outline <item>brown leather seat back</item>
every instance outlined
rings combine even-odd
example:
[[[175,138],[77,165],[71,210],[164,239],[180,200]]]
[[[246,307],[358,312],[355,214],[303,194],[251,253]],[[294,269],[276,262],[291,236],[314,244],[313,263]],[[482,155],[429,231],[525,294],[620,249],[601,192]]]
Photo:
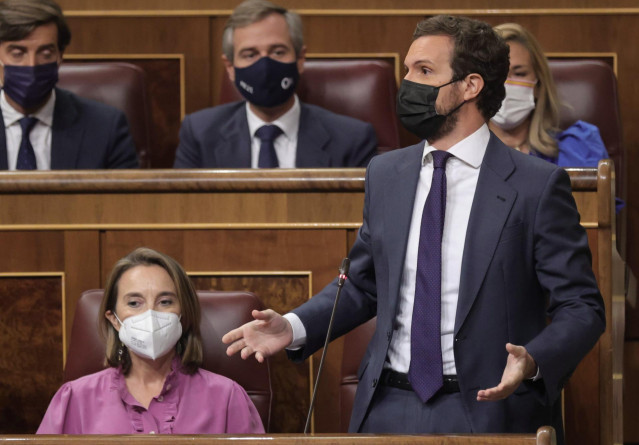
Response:
[[[129,124],[131,134],[137,149],[140,166],[145,168],[150,166],[151,135],[150,130],[150,104],[146,86],[144,71],[139,67],[130,63],[114,62],[65,62],[60,66],[58,87],[68,90],[79,96],[95,100],[112,106],[124,112]]]
[[[230,330],[252,320],[251,313],[253,309],[263,309],[262,304],[254,294],[246,292],[198,291],[202,311],[201,332],[203,340],[204,358],[203,368],[232,379],[241,385],[248,393],[256,407],[267,431],[269,427],[272,398],[268,360],[265,364],[260,364],[255,360],[243,360],[237,355],[228,358],[225,353],[226,347],[221,341],[221,337]],[[69,381],[104,369],[105,345],[99,333],[98,321],[103,315],[98,313],[103,294],[103,289],[85,291],[77,304],[64,374],[64,380]]]
[[[610,66],[602,61],[590,59],[550,59],[549,63],[550,69],[557,86],[558,93],[563,104],[560,110],[560,128],[565,129],[578,120],[583,120],[597,126],[610,157],[615,162],[616,178],[616,192],[618,196],[623,196],[624,155],[622,143],[622,132],[619,108],[616,77]]]
[[[339,114],[353,117],[372,124],[377,136],[379,146],[385,149],[394,149],[400,147],[398,120],[396,114],[396,105],[397,87],[393,67],[385,61],[363,59],[355,60],[324,60],[312,59],[305,62],[304,71],[301,75],[297,93],[301,101],[319,106]],[[220,96],[220,104],[243,99],[225,73],[222,77]]]

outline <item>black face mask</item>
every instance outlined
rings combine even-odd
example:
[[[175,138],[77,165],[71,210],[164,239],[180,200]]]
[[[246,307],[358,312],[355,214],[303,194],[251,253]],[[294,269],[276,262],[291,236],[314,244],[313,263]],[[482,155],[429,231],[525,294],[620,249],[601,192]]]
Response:
[[[466,102],[464,101],[445,115],[438,114],[435,107],[436,102],[440,88],[458,81],[459,79],[454,79],[449,82],[439,86],[421,84],[403,79],[398,92],[397,112],[401,122],[405,128],[422,139],[429,139],[436,135],[448,117],[460,108]]]

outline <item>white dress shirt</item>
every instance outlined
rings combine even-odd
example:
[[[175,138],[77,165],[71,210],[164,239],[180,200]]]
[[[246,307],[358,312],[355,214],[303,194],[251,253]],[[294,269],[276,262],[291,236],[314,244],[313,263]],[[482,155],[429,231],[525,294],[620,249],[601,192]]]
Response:
[[[481,165],[490,136],[487,125],[483,125],[475,132],[450,148],[448,152],[455,155],[447,160],[446,169],[447,188],[446,205],[442,243],[441,300],[441,344],[444,375],[456,375],[453,348],[455,318],[461,274],[461,265],[468,223]],[[411,331],[419,240],[422,214],[426,199],[431,187],[433,172],[432,152],[437,148],[425,144],[420,175],[415,197],[413,210],[399,296],[397,317],[395,325],[396,330],[391,341],[387,358],[387,367],[399,372],[407,373],[410,365]]]
[[[301,109],[298,97],[295,94],[295,99],[293,107],[273,122],[264,122],[251,110],[248,101],[246,104],[247,117],[250,135],[251,135],[251,168],[258,168],[258,164],[261,141],[255,134],[258,129],[265,125],[276,125],[284,132],[274,140],[274,146],[280,168],[295,168],[298,133]]]
[[[479,175],[480,168],[490,136],[487,125],[483,125],[475,132],[448,150],[454,157],[448,160],[446,166],[447,188],[445,221],[442,240],[441,327],[441,341],[443,365],[443,373],[447,375],[456,375],[453,348],[455,319],[461,273],[461,266],[467,228],[471,209]],[[398,372],[407,373],[410,363],[412,312],[414,299],[417,261],[422,212],[432,182],[433,166],[431,152],[438,148],[425,144],[422,160],[422,166],[416,192],[400,289],[399,304],[394,334],[389,349],[386,366]],[[306,338],[306,332],[302,322],[295,314],[289,313],[284,315],[292,325],[294,341],[289,348],[294,349],[304,345]]]
[[[38,170],[50,170],[51,166],[51,149],[53,116],[55,103],[55,90],[53,90],[49,98],[43,107],[31,116],[37,118],[38,122],[34,126],[29,135],[29,139],[34,150]],[[16,170],[18,154],[22,138],[22,131],[19,120],[26,116],[13,108],[6,99],[5,92],[1,90],[0,95],[0,108],[2,112],[5,128],[8,170]]]

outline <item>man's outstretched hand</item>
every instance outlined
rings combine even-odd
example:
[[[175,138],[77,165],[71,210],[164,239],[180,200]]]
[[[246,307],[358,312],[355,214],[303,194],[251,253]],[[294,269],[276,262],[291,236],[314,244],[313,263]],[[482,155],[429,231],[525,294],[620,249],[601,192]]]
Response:
[[[507,363],[502,376],[501,382],[495,387],[478,391],[477,398],[478,401],[494,401],[506,398],[514,392],[524,379],[533,378],[536,374],[537,370],[537,366],[534,360],[523,346],[518,346],[507,342],[506,347],[508,354]]]
[[[231,356],[240,351],[242,359],[248,359],[253,353],[258,362],[263,363],[265,358],[270,356],[282,350],[291,344],[293,340],[293,331],[291,325],[284,317],[272,310],[268,309],[263,311],[252,310],[252,315],[254,320],[243,325],[225,334],[222,339],[223,343],[230,344],[227,350],[227,355]]]

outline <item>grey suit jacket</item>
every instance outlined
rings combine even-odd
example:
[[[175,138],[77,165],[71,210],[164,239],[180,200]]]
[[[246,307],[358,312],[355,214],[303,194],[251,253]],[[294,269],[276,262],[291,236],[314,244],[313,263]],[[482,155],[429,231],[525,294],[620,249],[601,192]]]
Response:
[[[505,147],[492,133],[481,168],[466,235],[454,332],[454,355],[461,393],[474,433],[535,432],[540,425],[553,424],[562,437],[559,396],[563,386],[579,362],[592,347],[605,328],[604,306],[591,267],[591,258],[585,231],[581,226],[566,171],[550,163]],[[336,338],[376,315],[377,327],[359,370],[359,381],[350,426],[352,432],[359,430],[377,386],[392,336],[413,205],[419,175],[424,143],[378,156],[371,161],[367,173],[363,224],[350,254],[351,272],[342,292],[334,328]],[[543,378],[535,382],[526,381],[509,397],[499,402],[476,402],[477,390],[495,386],[500,382],[507,356],[506,342],[525,346],[538,365]],[[300,317],[307,331],[307,347],[288,355],[295,360],[304,359],[322,346],[336,289],[335,281],[305,304],[293,311]]]
[[[126,118],[122,112],[110,106],[91,100],[83,98],[61,89],[56,89],[56,97],[52,127],[51,170],[76,169],[138,168],[138,163],[136,149],[130,134]],[[0,170],[8,169],[4,120],[0,117]]]
[[[180,142],[177,149],[174,167],[179,168],[251,168],[251,141],[245,107],[246,102],[241,101],[202,110],[185,117],[180,130]],[[376,152],[377,142],[373,128],[370,124],[348,117],[336,114],[316,106],[300,103],[301,108],[296,157],[296,167],[303,168],[348,167],[365,167]]]

